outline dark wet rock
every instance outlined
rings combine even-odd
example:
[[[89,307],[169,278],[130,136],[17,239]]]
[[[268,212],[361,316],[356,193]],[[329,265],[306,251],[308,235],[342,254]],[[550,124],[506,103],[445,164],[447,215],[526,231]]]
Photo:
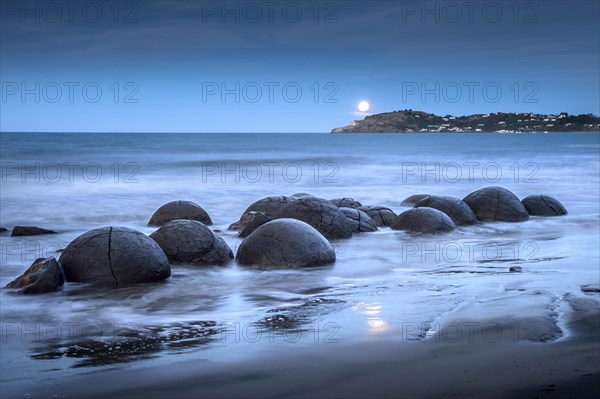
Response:
[[[350,223],[340,209],[331,202],[320,198],[312,197],[306,197],[295,200],[284,206],[281,210],[275,217],[275,219],[287,218],[297,219],[309,224],[316,229],[328,239],[333,239],[350,238],[352,235],[352,229]]]
[[[0,233],[3,233],[8,231],[9,230],[3,227],[0,227]]]
[[[415,206],[418,202],[427,197],[431,195],[428,194],[416,194],[408,197],[403,200],[400,205],[404,207],[411,207]]]
[[[375,222],[376,226],[381,227],[390,227],[394,219],[397,215],[390,209],[385,207],[379,206],[363,206],[358,209],[363,211]]]
[[[178,201],[170,202],[160,207],[153,215],[148,223],[148,226],[162,226],[167,223],[174,220],[182,219],[198,221],[206,225],[211,225],[212,221],[207,212],[197,204],[189,201],[183,201]]]
[[[14,226],[11,236],[13,237],[24,236],[31,236],[51,234],[57,234],[57,232],[55,231],[42,228],[33,226]]]
[[[377,230],[377,226],[373,220],[364,212],[360,210],[352,208],[344,207],[339,207],[340,211],[346,216],[349,221],[351,225],[352,231],[355,233],[368,232],[372,232]]]
[[[531,195],[521,200],[526,209],[529,215],[538,216],[560,216],[565,215],[568,213],[565,207],[559,201],[554,198],[550,196],[544,195]]]
[[[36,259],[30,267],[19,277],[8,284],[6,288],[19,288],[19,293],[26,294],[40,294],[54,291],[63,286],[64,282],[62,269],[54,257]]]
[[[273,219],[264,213],[260,212],[251,211],[243,215],[241,221],[240,219],[238,230],[239,230],[238,237],[244,238],[253,232],[257,228]]]
[[[228,230],[238,231],[240,224],[240,220],[229,225]]]
[[[426,207],[433,208],[442,211],[450,217],[457,226],[477,224],[477,219],[471,208],[462,200],[458,198],[446,196],[435,196],[427,196],[420,200],[415,206],[415,208]]]
[[[518,266],[511,266],[509,269],[510,272],[522,272],[522,267]]]
[[[581,291],[587,293],[600,293],[600,284],[597,284],[593,285],[589,285],[583,286],[581,287]]]
[[[70,243],[60,257],[59,262],[63,269],[67,281],[89,283],[97,285],[113,285],[117,287],[128,284],[149,282],[166,279],[172,274],[167,257],[156,242],[142,233],[132,229],[121,227],[104,227],[83,234]]]
[[[293,200],[294,199],[304,198],[309,197],[315,197],[314,195],[307,193],[295,193],[288,197]]]
[[[488,222],[521,222],[529,219],[529,215],[524,206],[516,195],[507,189],[500,187],[488,187],[475,191],[468,195],[463,200],[473,211],[479,221]]]
[[[352,208],[357,209],[361,207],[362,205],[361,203],[357,201],[352,198],[337,198],[330,201],[340,208],[344,207],[345,208]]]
[[[250,205],[243,213],[242,216],[252,211],[261,212],[272,218],[284,207],[288,204],[294,200],[289,197],[283,196],[271,196],[259,200]]]
[[[457,227],[450,217],[444,213],[436,209],[423,207],[410,209],[402,213],[394,219],[391,228],[395,230],[405,230],[422,233],[429,233],[448,232],[453,230]]]
[[[222,238],[214,234],[210,229],[200,222],[188,220],[176,220],[166,224],[150,235],[150,238],[157,242],[171,263],[182,263],[198,265],[226,265],[233,257],[233,252]]]
[[[334,263],[336,258],[333,246],[317,230],[306,223],[295,219],[282,218],[271,221],[261,226],[243,240],[238,249],[236,259],[240,265],[253,265],[267,267],[280,267],[284,268],[321,266]]]

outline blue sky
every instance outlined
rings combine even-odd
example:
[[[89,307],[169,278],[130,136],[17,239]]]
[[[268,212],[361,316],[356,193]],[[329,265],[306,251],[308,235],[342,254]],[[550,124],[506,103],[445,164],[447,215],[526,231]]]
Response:
[[[408,108],[441,114],[466,114],[491,112],[600,113],[600,1],[485,1],[463,2],[433,1],[190,1],[87,1],[57,2],[0,0],[1,131],[136,132],[325,132],[365,116],[357,113],[357,102],[368,100],[372,114]]]

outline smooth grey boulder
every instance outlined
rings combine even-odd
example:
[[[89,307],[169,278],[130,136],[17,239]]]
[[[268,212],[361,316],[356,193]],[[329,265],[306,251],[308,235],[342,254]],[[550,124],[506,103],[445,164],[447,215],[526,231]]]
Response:
[[[529,214],[535,216],[560,216],[565,215],[568,213],[565,207],[556,199],[550,196],[541,194],[543,195],[532,195],[528,196],[521,201]]]
[[[11,236],[13,237],[24,236],[31,236],[51,234],[57,234],[56,231],[46,229],[33,226],[14,226]]]
[[[238,230],[238,237],[245,238],[255,230],[262,225],[274,219],[262,212],[251,211],[243,215],[239,223]]]
[[[377,226],[375,222],[364,212],[358,209],[351,208],[345,207],[341,207],[340,210],[346,217],[350,223],[353,232],[355,233],[370,232],[377,231]]]
[[[385,207],[379,206],[363,206],[358,209],[364,211],[375,223],[377,227],[390,227],[394,219],[397,215],[390,209]]]
[[[431,195],[427,194],[416,194],[408,197],[403,200],[400,205],[404,207],[414,207],[418,202],[427,197]]]
[[[357,201],[352,198],[337,198],[335,199],[330,200],[330,201],[340,208],[344,207],[345,208],[353,208],[357,209],[361,207],[362,205],[361,203]]]
[[[243,240],[238,249],[236,256],[237,262],[241,265],[250,265],[266,267],[285,268],[322,266],[334,263],[336,259],[334,248],[325,237],[307,223],[294,219],[283,218],[271,221],[261,226]]]
[[[19,288],[19,293],[24,294],[40,294],[55,291],[64,285],[63,271],[54,257],[36,259],[30,267],[19,277],[7,284],[6,288]]]
[[[519,222],[529,220],[529,215],[526,209],[517,196],[513,193],[505,188],[492,186],[480,189],[473,192],[466,196],[463,200],[473,211],[478,220],[484,222]]]
[[[458,198],[446,196],[431,196],[427,196],[415,204],[415,208],[426,207],[433,208],[442,211],[450,217],[457,226],[468,225],[472,225],[478,222],[473,210],[462,200]]]
[[[151,282],[165,279],[172,275],[168,259],[158,244],[152,239],[138,231],[122,227],[104,227],[87,232],[78,237],[67,246],[60,257],[59,262],[63,269],[66,281],[88,283],[98,285],[111,285],[117,287],[129,284]]]
[[[206,225],[212,225],[212,220],[206,211],[196,203],[189,201],[179,200],[181,201],[176,201],[170,202],[160,207],[152,216],[147,226],[152,226],[159,227],[171,221],[182,219],[198,221]]]
[[[188,220],[175,220],[166,224],[150,235],[150,238],[156,241],[171,263],[177,264],[182,263],[205,266],[206,265],[226,265],[233,257],[233,252],[222,238],[214,234],[210,229],[200,222]]]
[[[443,212],[436,209],[422,207],[424,208],[413,208],[406,211],[397,216],[392,224],[391,228],[395,230],[407,230],[412,232],[425,233],[439,233],[448,232],[453,230],[457,227],[450,217]]]
[[[339,208],[329,201],[320,198],[312,197],[305,197],[292,201],[285,206],[276,214],[275,219],[289,218],[300,220],[312,226],[328,239],[337,239],[350,238],[352,235],[352,229],[345,215],[341,212]]]

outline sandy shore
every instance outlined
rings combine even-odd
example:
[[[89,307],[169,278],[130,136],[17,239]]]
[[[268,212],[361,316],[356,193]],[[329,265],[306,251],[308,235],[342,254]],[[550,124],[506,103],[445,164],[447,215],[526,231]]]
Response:
[[[536,343],[521,339],[506,328],[501,331],[501,337],[481,329],[487,323],[481,323],[459,338],[432,336],[424,342],[407,342],[392,336],[364,339],[350,343],[340,343],[310,348],[274,346],[243,362],[213,361],[208,362],[186,361],[163,367],[99,370],[70,379],[48,381],[18,392],[4,392],[5,397],[28,397],[107,398],[165,398],[169,397],[188,398],[207,397],[214,398],[289,398],[384,398],[478,398],[569,398],[594,397],[600,395],[600,315],[597,296],[569,300],[572,311],[564,324],[570,335],[552,342]],[[494,320],[495,325],[509,325],[516,320]],[[533,320],[517,320],[518,324],[525,325]]]

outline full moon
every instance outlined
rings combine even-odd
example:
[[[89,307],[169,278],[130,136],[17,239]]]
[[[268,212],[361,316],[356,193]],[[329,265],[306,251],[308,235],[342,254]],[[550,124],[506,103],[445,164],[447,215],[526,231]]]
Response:
[[[358,107],[359,111],[363,112],[367,112],[370,108],[370,104],[366,101],[361,101],[358,105]]]

